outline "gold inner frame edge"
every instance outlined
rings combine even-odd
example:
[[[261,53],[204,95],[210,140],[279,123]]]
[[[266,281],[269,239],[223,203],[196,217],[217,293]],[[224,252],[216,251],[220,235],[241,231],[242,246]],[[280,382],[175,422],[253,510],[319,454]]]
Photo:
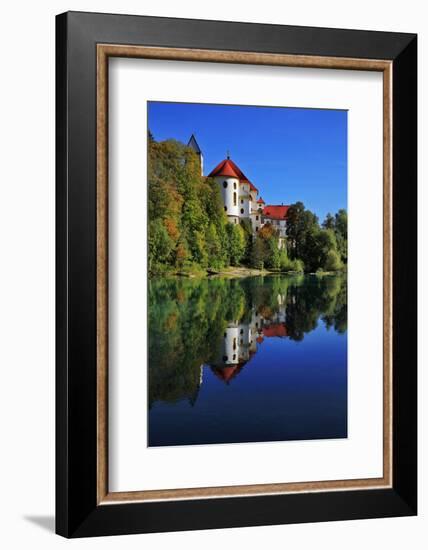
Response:
[[[392,392],[392,142],[392,61],[361,59],[216,50],[97,44],[97,146],[97,168],[96,185],[97,211],[96,215],[97,233],[96,253],[97,257],[97,357],[96,361],[97,375],[97,505],[103,505],[117,503],[249,496],[292,493],[385,488],[392,486],[392,423],[393,415]],[[125,57],[153,59],[282,66],[291,67],[376,71],[383,73],[383,476],[379,478],[261,484],[233,486],[131,491],[127,492],[109,492],[108,485],[108,61],[109,57]]]

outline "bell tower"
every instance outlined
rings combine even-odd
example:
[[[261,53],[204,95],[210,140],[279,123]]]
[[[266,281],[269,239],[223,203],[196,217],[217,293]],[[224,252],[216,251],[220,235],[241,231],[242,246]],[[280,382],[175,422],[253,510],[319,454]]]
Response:
[[[203,176],[203,155],[194,135],[195,134],[192,134],[187,145],[193,149],[196,153],[198,156],[200,164],[201,176]]]

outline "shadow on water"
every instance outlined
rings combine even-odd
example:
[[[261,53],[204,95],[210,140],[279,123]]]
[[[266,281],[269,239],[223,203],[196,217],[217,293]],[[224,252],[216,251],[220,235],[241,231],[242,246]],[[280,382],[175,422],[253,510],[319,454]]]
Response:
[[[151,281],[149,287],[149,445],[168,445],[296,439],[346,436],[346,363],[347,285],[345,276],[279,276],[236,279],[163,279]],[[310,399],[317,399],[326,420],[321,427],[320,411],[308,404]],[[276,418],[270,417],[266,410],[268,401],[276,407]],[[245,417],[249,414],[255,427],[250,430]],[[312,372],[315,364],[321,365],[327,359],[327,366]],[[228,428],[219,426],[228,413]],[[291,428],[290,419],[298,416],[300,421]],[[277,364],[287,365],[278,373]],[[251,365],[252,372],[244,377],[241,373],[248,371]],[[223,382],[223,387],[216,385],[215,380]],[[233,386],[233,391],[224,388]]]

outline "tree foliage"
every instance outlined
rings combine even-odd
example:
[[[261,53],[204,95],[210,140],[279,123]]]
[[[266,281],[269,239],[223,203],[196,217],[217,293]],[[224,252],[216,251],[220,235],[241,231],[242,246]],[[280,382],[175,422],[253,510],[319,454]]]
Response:
[[[347,210],[340,210],[334,215],[328,214],[321,227],[315,214],[305,208],[304,203],[298,202],[289,207],[287,217],[287,240],[280,239],[276,228],[269,223],[264,224],[258,233],[254,233],[249,219],[241,220],[241,224],[229,223],[223,207],[221,192],[214,179],[201,177],[199,159],[193,149],[173,140],[157,142],[149,131],[148,138],[148,182],[149,250],[148,254],[150,275],[173,270],[191,268],[205,269],[209,268],[220,269],[226,266],[249,265],[256,268],[285,271],[340,271],[347,262]]]
[[[235,231],[231,234],[227,229],[228,224],[224,211],[220,191],[214,180],[201,177],[199,159],[192,149],[174,140],[157,143],[149,133],[148,176],[149,253],[149,269],[151,274],[177,268],[181,269],[194,265],[204,268],[211,267],[219,268],[228,265],[232,249],[238,262],[242,255],[240,247],[241,235]],[[233,244],[229,242],[232,235]]]
[[[328,213],[323,223],[323,228],[329,229],[333,231],[336,237],[337,249],[340,259],[343,264],[347,264],[347,227],[348,221],[347,216],[347,212],[345,209],[341,209],[333,216],[332,214]]]
[[[303,203],[299,202],[289,206],[287,222],[288,253],[291,258],[303,262],[305,272],[328,271],[335,271],[342,270],[347,259],[347,214],[345,210],[341,210],[334,216],[328,213],[321,227],[315,214],[305,209]]]

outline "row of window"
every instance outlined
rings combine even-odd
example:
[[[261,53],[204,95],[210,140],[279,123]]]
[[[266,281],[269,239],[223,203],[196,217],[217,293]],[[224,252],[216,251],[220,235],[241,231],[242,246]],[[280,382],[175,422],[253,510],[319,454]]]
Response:
[[[228,360],[228,356],[226,355],[224,356],[223,357],[223,362],[229,361]],[[232,360],[233,361],[237,360],[236,359],[236,355],[234,353]]]
[[[243,335],[244,331],[241,327],[240,331],[240,335]],[[224,338],[227,338],[227,332],[224,332]],[[234,338],[234,343],[236,340],[236,338]],[[242,343],[242,338],[241,340],[241,345]],[[256,314],[257,316],[257,313]]]
[[[243,213],[245,212],[243,208],[241,208],[240,211],[241,214],[245,214]],[[259,217],[257,214],[255,218],[257,222],[258,220],[259,222]],[[226,204],[224,207],[224,211],[227,212],[227,207]],[[233,205],[236,206],[236,203]]]

